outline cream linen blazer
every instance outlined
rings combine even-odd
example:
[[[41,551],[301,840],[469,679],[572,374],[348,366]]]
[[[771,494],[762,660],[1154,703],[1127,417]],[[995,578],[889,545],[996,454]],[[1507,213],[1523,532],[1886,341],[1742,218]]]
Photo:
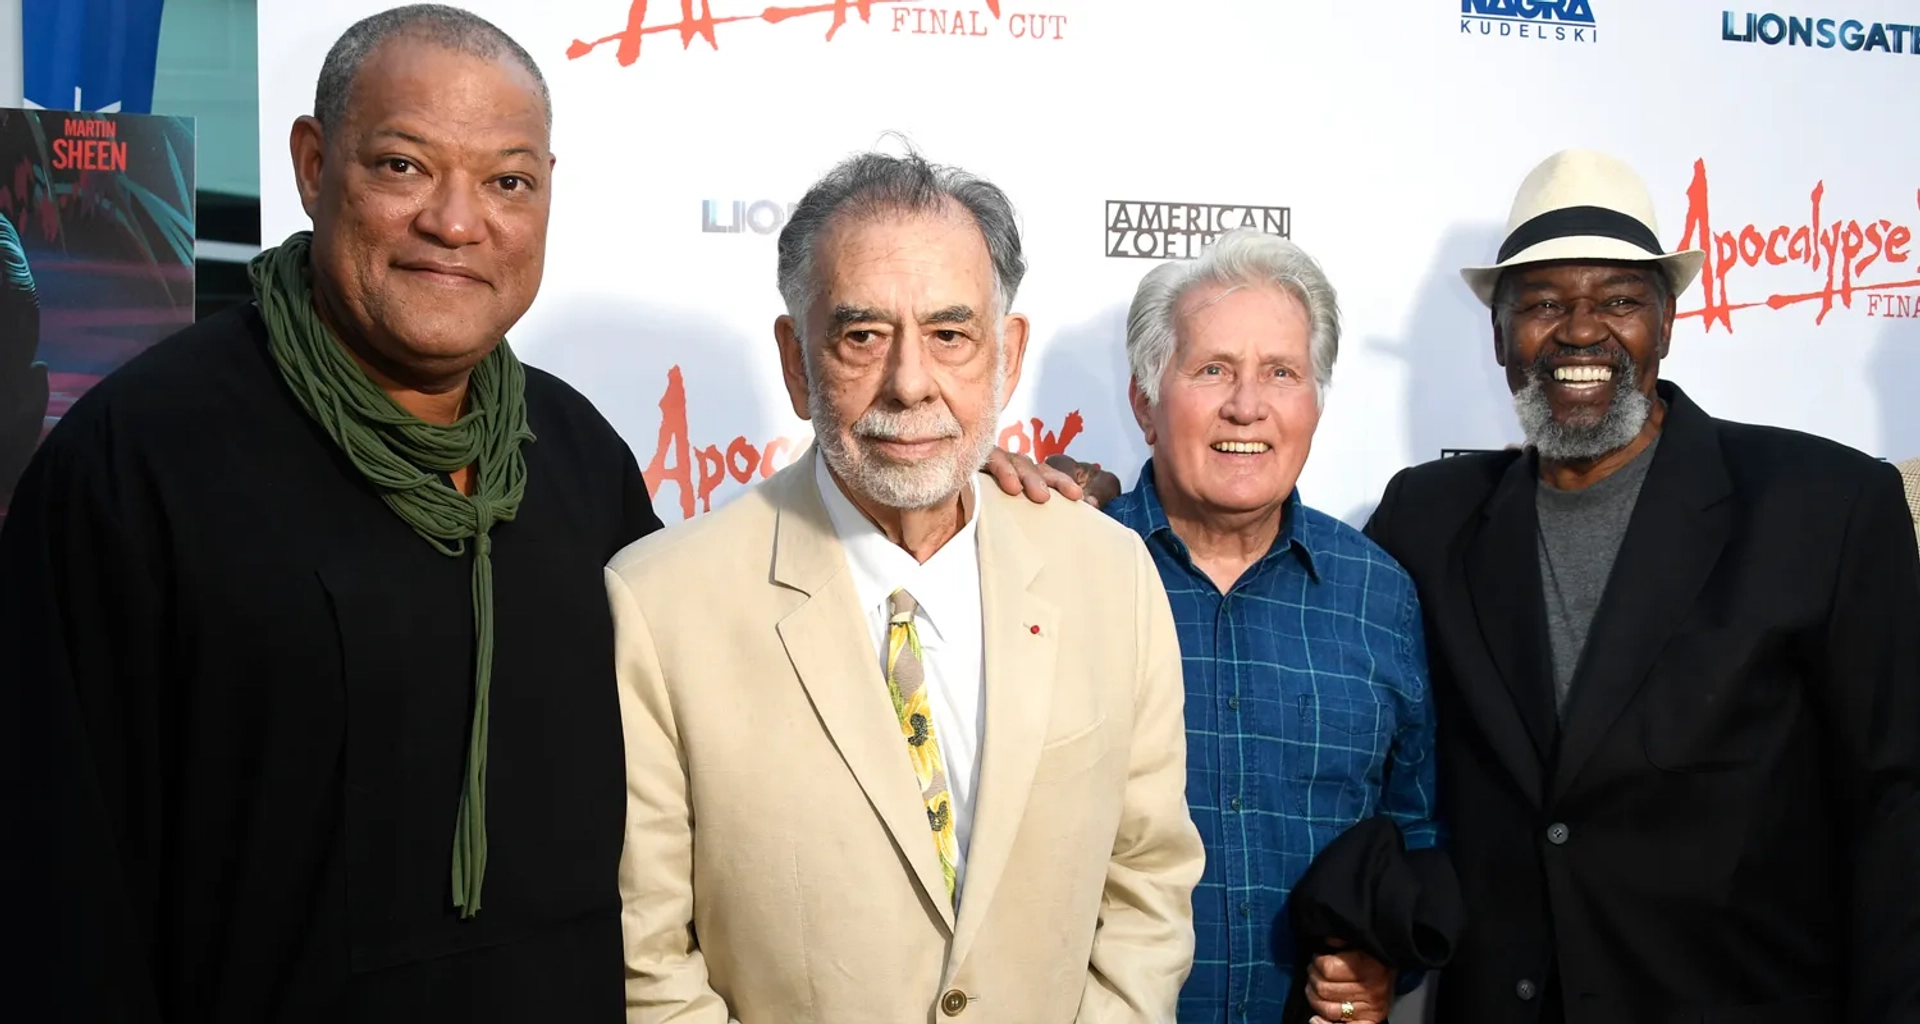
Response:
[[[1902,475],[1906,497],[1915,526],[1916,542],[1920,544],[1920,456],[1895,464]]]
[[[1084,504],[1057,498],[1039,506],[983,484],[977,512],[984,630],[985,722],[978,798],[958,916],[945,891],[916,779],[842,549],[818,492],[811,453],[710,516],[647,537],[619,554],[607,570],[628,770],[626,837],[621,868],[628,1024],[825,1024],[1170,1022],[1194,953],[1190,896],[1202,872],[1203,848],[1186,806],[1182,668],[1169,604],[1146,550],[1133,533]]]

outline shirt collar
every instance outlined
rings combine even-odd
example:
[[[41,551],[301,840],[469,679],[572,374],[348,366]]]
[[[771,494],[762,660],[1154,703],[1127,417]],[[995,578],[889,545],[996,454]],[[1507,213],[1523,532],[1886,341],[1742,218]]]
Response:
[[[967,611],[965,603],[971,601],[977,614],[979,592],[976,524],[980,513],[978,474],[969,474],[973,515],[925,564],[894,543],[858,509],[842,490],[827,467],[824,456],[815,456],[815,481],[841,544],[863,609],[879,608],[885,613],[893,590],[905,588],[912,594],[931,633],[922,639],[936,645],[942,640],[941,623],[947,623],[949,632]]]
[[[1150,457],[1142,466],[1134,489],[1116,500],[1116,515],[1143,536],[1167,545],[1191,566],[1191,559],[1186,545],[1173,530],[1167,518],[1154,481],[1153,463]],[[1302,513],[1305,509],[1296,484],[1283,506],[1280,530],[1269,550],[1253,567],[1256,572],[1280,557],[1293,556],[1316,584],[1321,579],[1316,566],[1316,553],[1320,547],[1320,540],[1313,526]]]

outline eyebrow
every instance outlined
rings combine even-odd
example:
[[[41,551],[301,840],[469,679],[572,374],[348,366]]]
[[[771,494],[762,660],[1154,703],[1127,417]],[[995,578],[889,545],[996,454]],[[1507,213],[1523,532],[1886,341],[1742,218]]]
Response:
[[[1237,363],[1241,361],[1239,350],[1225,348],[1217,348],[1209,350],[1193,350],[1186,361],[1189,366],[1194,363],[1207,364],[1218,362],[1229,363]],[[1260,365],[1276,365],[1295,370],[1301,363],[1300,359],[1292,355],[1271,356],[1259,356],[1253,361]]]
[[[1599,283],[1604,288],[1633,284],[1646,286],[1650,283],[1644,274],[1632,272],[1627,272],[1610,276]]]
[[[1650,282],[1644,272],[1624,271],[1606,277],[1599,282],[1598,287],[1609,288],[1627,285],[1649,286]],[[1560,286],[1544,278],[1522,278],[1517,290],[1523,293],[1560,290]]]
[[[875,308],[854,306],[846,304],[836,304],[831,315],[831,326],[840,327],[855,323],[868,322],[888,322],[888,316]]]
[[[420,135],[394,128],[382,128],[373,133],[374,138],[388,137],[401,139],[423,147],[432,147],[433,143]],[[501,156],[517,156],[522,155],[538,159],[539,154],[532,147],[523,145],[503,148],[497,152]]]
[[[974,322],[976,318],[974,311],[971,307],[963,304],[956,304],[934,311],[923,318],[922,323],[927,324],[968,324]]]
[[[412,133],[392,128],[384,128],[375,131],[372,137],[376,138],[389,137],[398,138],[424,147],[432,145],[427,139]]]

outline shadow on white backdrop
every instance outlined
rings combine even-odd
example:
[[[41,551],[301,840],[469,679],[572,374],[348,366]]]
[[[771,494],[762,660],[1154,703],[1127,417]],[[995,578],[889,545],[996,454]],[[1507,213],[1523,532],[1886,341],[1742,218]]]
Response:
[[[751,337],[695,310],[595,298],[540,317],[536,339],[526,346],[527,361],[560,376],[586,395],[626,440],[655,488],[654,505],[668,526],[731,500],[764,477],[772,449],[772,469],[791,461],[803,445],[769,444],[779,438],[805,440],[812,435],[804,422],[775,414],[789,405],[785,393],[777,392],[778,356],[770,325],[764,337]]]

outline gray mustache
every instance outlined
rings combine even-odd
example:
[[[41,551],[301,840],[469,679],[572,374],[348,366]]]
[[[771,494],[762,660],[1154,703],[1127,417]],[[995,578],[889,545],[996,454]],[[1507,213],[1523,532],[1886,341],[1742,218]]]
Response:
[[[894,416],[870,412],[859,419],[851,428],[851,433],[856,437],[879,440],[896,440],[909,437],[917,439],[938,438],[955,438],[961,435],[960,424],[950,416],[942,417],[923,423],[918,418]]]

